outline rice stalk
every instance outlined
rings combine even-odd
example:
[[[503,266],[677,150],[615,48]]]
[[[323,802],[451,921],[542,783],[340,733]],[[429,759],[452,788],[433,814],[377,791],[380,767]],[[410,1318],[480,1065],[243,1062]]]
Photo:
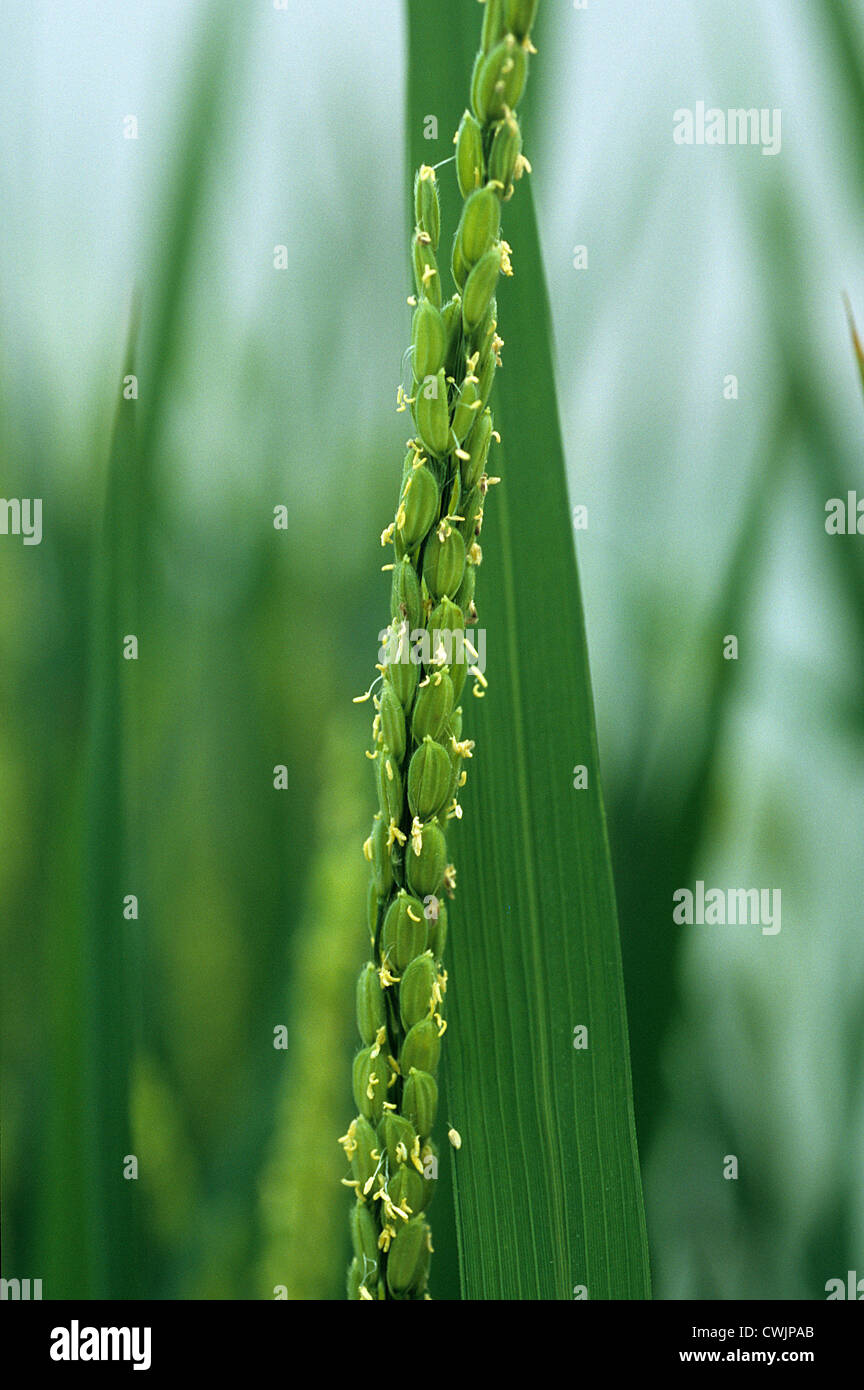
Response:
[[[486,0],[480,45],[471,80],[471,98],[455,136],[456,177],[464,205],[449,259],[456,292],[444,303],[439,255],[441,216],[436,170],[422,164],[415,178],[415,227],[411,245],[415,282],[410,391],[399,388],[397,409],[414,417],[395,516],[382,534],[382,545],[393,548],[390,626],[383,631],[378,680],[360,700],[373,699],[372,751],[380,804],[363,851],[371,865],[367,919],[372,953],[357,982],[357,1022],[363,1045],[353,1061],[353,1091],[358,1112],[341,1141],[353,1172],[344,1182],[356,1193],[350,1220],[354,1253],[348,1276],[348,1297],[355,1300],[427,1300],[432,1240],[426,1213],[436,1187],[439,1153],[432,1137],[438,1106],[437,1071],[444,1032],[446,902],[455,892],[456,869],[447,858],[447,822],[462,815],[459,801],[474,743],[463,737],[462,695],[470,675],[474,697],[483,698],[486,683],[479,654],[465,629],[477,621],[473,595],[482,555],[479,540],[488,489],[496,480],[486,471],[491,444],[497,437],[488,403],[503,344],[497,333],[496,288],[499,274],[512,275],[511,249],[501,235],[502,209],[528,166],[515,111],[525,88],[537,0]]]

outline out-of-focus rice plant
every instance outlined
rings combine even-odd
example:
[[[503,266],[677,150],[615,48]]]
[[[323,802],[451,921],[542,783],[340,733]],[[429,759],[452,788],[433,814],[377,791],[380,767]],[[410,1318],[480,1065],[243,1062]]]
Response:
[[[46,1297],[143,1290],[152,1296],[269,1297],[281,1282],[297,1297],[342,1297],[343,1247],[279,1280],[280,1253],[341,1230],[346,1209],[333,1130],[333,1183],[292,1163],[313,1116],[349,1107],[351,983],[341,1041],[337,1016],[362,865],[347,862],[362,783],[365,721],[349,702],[366,685],[387,582],[373,580],[405,430],[393,411],[405,326],[393,306],[394,267],[405,267],[402,6],[386,0],[369,15],[339,0],[308,13],[163,1],[143,8],[8,7],[1,18],[4,211],[0,240],[0,495],[44,499],[42,545],[0,535],[0,773],[3,984],[3,1276],[44,1278]],[[825,533],[825,502],[863,486],[860,383],[844,320],[843,291],[862,317],[863,32],[860,11],[842,0],[715,8],[677,0],[663,7],[549,7],[540,38],[534,187],[551,293],[572,504],[586,503],[590,525],[577,535],[623,939],[637,1110],[657,1296],[812,1298],[859,1260],[864,1236],[860,809],[862,778],[863,541]],[[119,406],[132,287],[140,289],[135,461],[146,497],[135,526],[110,530],[112,573],[100,553],[112,424]],[[729,886],[781,886],[783,931],[673,926],[670,893],[699,879]],[[782,153],[674,146],[672,113],[698,102],[783,109]],[[119,598],[115,575],[138,555],[140,659],[129,664],[101,618]],[[92,1031],[120,1001],[113,957],[129,954],[140,982],[132,1058]],[[116,1182],[114,1217],[97,1226],[93,1137],[129,1128],[139,1179],[123,1180],[124,1152],[98,1156]],[[95,908],[96,860],[120,842],[126,870]],[[92,639],[114,687],[114,711],[94,708]],[[126,1201],[136,1209],[135,1262],[118,1248]],[[292,1113],[294,1074],[312,1087],[312,1113]],[[548,751],[566,775],[573,762],[564,727]],[[338,919],[333,951],[315,952],[328,908]],[[328,1003],[317,1023],[305,992],[312,977]],[[725,634],[739,636],[738,662],[721,661]],[[439,1247],[439,1294],[456,1293]],[[286,1020],[292,1048],[275,1050],[273,1028]],[[121,700],[125,777],[114,757]],[[376,72],[358,104],[354,71]],[[125,894],[139,896],[138,919],[123,918]],[[723,1178],[725,1156],[738,1156],[738,1180]],[[123,138],[127,115],[138,114],[138,140]],[[275,767],[288,768],[288,791],[274,789]],[[96,1131],[101,1106],[118,1128]]]

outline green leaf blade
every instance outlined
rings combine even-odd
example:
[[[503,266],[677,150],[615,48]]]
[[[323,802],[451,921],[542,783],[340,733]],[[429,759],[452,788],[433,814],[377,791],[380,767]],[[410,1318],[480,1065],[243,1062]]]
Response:
[[[465,735],[477,741],[463,800],[466,814],[454,842],[459,888],[451,910],[448,1073],[449,1119],[463,1137],[453,1163],[463,1296],[468,1299],[570,1299],[580,1284],[591,1298],[649,1298],[648,1257],[634,1124],[620,948],[599,770],[590,675],[555,394],[550,324],[537,228],[527,179],[505,207],[505,235],[514,248],[515,277],[499,287],[499,320],[506,345],[495,393],[495,420],[504,440],[489,464],[504,480],[488,497],[476,604],[488,642],[486,699],[463,695]],[[433,10],[409,3],[410,73],[408,121],[412,161],[430,161],[422,123],[426,112],[461,110],[470,72],[471,45],[460,0],[443,0]],[[573,765],[588,767],[588,789],[573,789]],[[588,1049],[573,1048],[573,1029],[588,1027]],[[442,117],[441,148],[449,142]]]

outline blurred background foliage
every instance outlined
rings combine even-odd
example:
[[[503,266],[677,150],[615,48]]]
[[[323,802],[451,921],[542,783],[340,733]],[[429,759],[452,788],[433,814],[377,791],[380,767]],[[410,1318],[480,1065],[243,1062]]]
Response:
[[[350,699],[366,687],[387,596],[378,537],[392,509],[405,426],[393,409],[409,327],[403,102],[405,29],[401,4],[239,7],[194,0],[60,7],[40,1],[3,10],[0,143],[6,215],[0,224],[0,492],[45,500],[41,546],[0,537],[0,900],[3,904],[3,1275],[43,1279],[47,1297],[273,1298],[341,1298],[348,1241],[339,1134],[350,1116],[353,978],[365,950],[363,841],[374,793],[363,755],[367,717]],[[864,7],[842,1],[591,6],[544,0],[532,128],[526,129],[552,298],[572,502],[588,506],[589,527],[578,539],[622,931],[640,1142],[656,1297],[814,1298],[864,1259],[864,860],[864,541],[825,535],[825,501],[863,487],[864,412],[841,294],[864,319]],[[783,929],[672,927],[671,892],[695,881],[783,889]],[[783,153],[675,146],[673,111],[707,105],[782,108]],[[456,1297],[454,1254],[440,1237],[436,1293]],[[560,746],[548,750],[566,778],[573,759],[562,709]],[[117,1181],[125,1154],[139,1155],[139,1185]],[[139,634],[139,662],[119,662],[124,633]],[[139,376],[138,402],[120,398],[127,370]],[[725,634],[739,636],[739,661],[720,659]],[[124,894],[140,895],[138,921],[123,919]],[[739,1157],[739,1181],[722,1179],[726,1154]],[[436,1202],[436,1227],[447,1228],[447,1191]],[[728,373],[739,377],[739,399],[723,398]],[[273,788],[275,766],[288,767],[288,790]]]

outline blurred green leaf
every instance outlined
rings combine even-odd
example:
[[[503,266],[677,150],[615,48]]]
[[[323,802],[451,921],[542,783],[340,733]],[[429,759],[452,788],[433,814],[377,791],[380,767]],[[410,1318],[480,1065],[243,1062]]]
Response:
[[[142,475],[147,488],[155,487],[150,474],[179,360],[183,336],[188,327],[186,311],[190,282],[200,269],[194,258],[202,211],[206,203],[209,176],[222,145],[232,96],[229,79],[235,80],[242,71],[252,26],[241,8],[228,4],[226,0],[210,0],[204,5],[178,117],[180,136],[158,202],[159,212],[152,249],[152,270],[146,289],[145,322],[142,326],[142,358],[146,367],[146,387],[143,391],[139,441]]]
[[[862,388],[864,388],[864,347],[859,336],[851,306],[847,296],[846,301],[847,313],[854,352],[858,366],[860,377],[861,375]]]
[[[494,412],[505,443],[492,458],[505,479],[489,500],[478,595],[479,619],[490,635],[487,699],[467,702],[466,731],[477,743],[456,850],[460,876],[451,937],[452,984],[448,1060],[450,1118],[464,1140],[453,1164],[464,1298],[568,1299],[583,1284],[591,1299],[649,1297],[647,1249],[633,1117],[625,1009],[614,894],[600,782],[591,686],[554,385],[549,313],[532,198],[526,179],[505,209],[505,235],[514,248],[515,279],[500,288],[499,317],[507,348]],[[432,8],[415,0],[409,4],[410,40],[408,126],[412,165],[445,157],[467,93],[481,13],[463,0],[442,0]],[[453,176],[441,178],[442,198],[451,216],[458,197]],[[433,111],[439,120],[438,143],[424,139],[424,119]],[[573,788],[573,763],[588,766],[588,788]],[[574,1028],[588,1027],[588,1049],[574,1047]]]
[[[832,72],[845,90],[850,109],[856,118],[843,124],[856,148],[860,167],[864,170],[864,125],[861,120],[864,109],[864,58],[859,37],[860,30],[854,16],[854,6],[847,0],[819,0],[816,9],[832,47],[833,59]]]
[[[118,404],[108,466],[101,535],[94,563],[89,694],[90,724],[84,795],[84,986],[80,1000],[86,1040],[83,1140],[87,1157],[88,1199],[95,1264],[93,1297],[129,1298],[141,1295],[140,1209],[134,1180],[123,1169],[131,1150],[130,1077],[136,1027],[136,925],[123,916],[124,894],[141,891],[129,868],[128,782],[133,771],[129,735],[138,674],[138,660],[123,660],[127,635],[141,637],[138,621],[138,565],[141,557],[134,536],[141,503],[135,434],[136,400],[121,396],[118,378]],[[134,375],[137,316],[134,309],[122,377]]]
[[[793,403],[785,394],[778,402],[775,418],[768,420],[752,469],[748,495],[737,525],[729,559],[701,631],[704,677],[688,738],[682,741],[679,726],[670,730],[662,752],[663,777],[646,774],[636,786],[628,782],[609,800],[631,1026],[636,1111],[640,1144],[646,1151],[665,1108],[666,1095],[662,1063],[671,1025],[680,1001],[681,931],[672,922],[670,906],[674,889],[691,881],[708,822],[710,805],[722,776],[719,758],[738,686],[737,663],[723,659],[723,634],[735,632],[744,643],[764,554],[771,499],[783,485],[788,467]],[[644,741],[664,720],[664,709],[652,700],[645,706]]]
[[[771,190],[753,209],[757,229],[775,245],[783,246],[783,254],[766,261],[766,280],[770,295],[774,333],[798,427],[805,445],[804,460],[821,517],[829,497],[843,498],[860,469],[860,434],[846,431],[825,398],[817,349],[806,329],[810,310],[804,252],[804,217],[789,188],[781,183]],[[857,629],[855,654],[864,687],[864,559],[852,536],[843,544],[834,536],[824,549],[833,569],[838,590],[845,598],[850,616]]]

